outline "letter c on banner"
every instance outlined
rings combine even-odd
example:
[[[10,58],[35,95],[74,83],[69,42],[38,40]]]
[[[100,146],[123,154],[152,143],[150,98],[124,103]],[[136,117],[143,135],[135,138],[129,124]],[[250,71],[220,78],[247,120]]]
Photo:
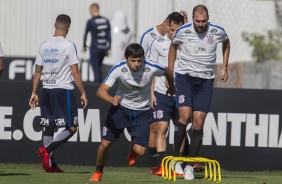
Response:
[[[42,140],[42,131],[36,132],[34,129],[33,122],[35,117],[40,116],[40,109],[39,107],[35,109],[32,109],[28,110],[24,118],[23,124],[23,128],[26,136],[31,140],[35,141],[39,141]]]

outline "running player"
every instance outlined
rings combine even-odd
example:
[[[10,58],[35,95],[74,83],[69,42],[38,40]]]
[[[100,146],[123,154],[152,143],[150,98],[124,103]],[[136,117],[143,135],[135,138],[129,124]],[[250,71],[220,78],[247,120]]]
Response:
[[[69,16],[61,13],[56,19],[54,36],[44,41],[40,46],[35,63],[35,71],[33,79],[33,88],[29,103],[30,107],[34,110],[38,105],[39,99],[37,93],[38,84],[42,74],[43,84],[40,97],[41,117],[40,125],[43,126],[43,142],[44,146],[38,149],[38,153],[42,160],[42,167],[47,172],[63,172],[57,165],[54,158],[54,151],[60,146],[65,143],[76,133],[78,124],[78,114],[72,81],[73,80],[81,93],[81,101],[84,109],[87,105],[87,97],[82,82],[79,68],[78,67],[78,61],[76,47],[72,42],[66,39],[66,36],[70,28],[71,20]],[[64,127],[66,128],[54,137],[54,133],[58,127]]]
[[[208,22],[209,18],[208,9],[203,5],[196,5],[193,10],[193,23],[182,25],[177,31],[169,50],[169,67],[171,76],[174,70],[177,48],[181,45],[182,47],[179,60],[175,70],[176,74],[175,83],[177,90],[176,95],[176,104],[179,114],[179,120],[175,124],[174,155],[178,156],[180,147],[183,139],[186,133],[186,127],[191,116],[192,118],[192,132],[189,153],[189,157],[197,157],[202,142],[204,122],[210,107],[213,92],[214,70],[214,65],[216,61],[216,52],[217,44],[221,42],[223,43],[222,52],[223,50],[223,66],[221,72],[221,81],[226,82],[228,78],[228,74],[227,69],[230,50],[230,44],[229,39],[223,28],[212,23]],[[187,164],[184,170],[185,174],[185,179],[190,180],[194,180],[193,167]]]
[[[96,182],[101,181],[104,167],[106,162],[109,151],[112,143],[118,139],[126,127],[131,137],[131,149],[129,157],[129,161],[134,160],[135,163],[136,156],[145,155],[148,144],[149,132],[149,124],[151,115],[150,102],[150,92],[153,76],[161,76],[164,74],[168,77],[167,73],[168,69],[144,60],[144,51],[141,45],[134,43],[128,46],[125,51],[125,56],[126,60],[121,62],[113,67],[108,74],[108,75],[97,91],[97,96],[111,104],[105,124],[102,133],[102,140],[98,148],[97,153],[96,170],[88,181],[92,181]],[[119,86],[115,96],[110,96],[107,91],[117,82]],[[168,93],[174,94],[175,90],[172,78],[167,78],[169,85]]]

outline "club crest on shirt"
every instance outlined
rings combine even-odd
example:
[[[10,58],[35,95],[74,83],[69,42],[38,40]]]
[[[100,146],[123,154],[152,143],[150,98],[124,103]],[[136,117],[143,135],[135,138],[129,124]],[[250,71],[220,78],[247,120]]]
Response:
[[[217,32],[217,29],[214,29],[214,28],[209,32],[213,34]]]
[[[124,73],[128,71],[129,70],[125,67],[124,67],[120,70]]]
[[[149,75],[147,73],[143,73],[143,76],[142,74],[140,84],[145,84],[149,82]]]
[[[187,34],[190,34],[191,32],[192,31],[188,29],[184,32]]]
[[[207,35],[207,39],[208,37],[207,42],[209,44],[213,44],[214,43],[213,36],[214,35]]]
[[[145,67],[143,71],[146,72],[150,72],[151,69],[149,67]]]

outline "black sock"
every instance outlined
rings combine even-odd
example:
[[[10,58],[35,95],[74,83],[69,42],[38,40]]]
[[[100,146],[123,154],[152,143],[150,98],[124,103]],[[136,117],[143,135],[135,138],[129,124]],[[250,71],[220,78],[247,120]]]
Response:
[[[189,155],[189,145],[190,147],[189,142],[187,135],[186,133],[186,136],[184,140],[185,141],[184,148],[183,152],[179,154],[179,156],[188,157]]]
[[[67,129],[63,131],[58,134],[53,140],[46,148],[47,152],[50,153],[60,146],[68,141],[70,137],[71,138],[74,134],[73,131],[69,129]]]
[[[157,162],[158,158],[158,154],[156,148],[157,147],[148,147],[149,158],[151,167],[156,167],[158,166]]]
[[[96,166],[96,171],[101,171],[99,172],[103,173],[103,170],[104,166]]]
[[[191,157],[195,157],[197,156],[200,149],[201,143],[202,145],[203,130],[197,130],[193,129],[192,132],[191,140],[190,145],[190,149],[189,156]]]
[[[163,152],[157,152],[158,154],[158,160],[157,165],[160,166],[164,157],[166,156],[166,152],[165,151]]]
[[[186,129],[187,125],[185,125],[179,122],[177,122],[173,125],[175,126],[174,137],[174,150],[173,152],[174,156],[179,156],[180,152],[180,149],[184,138],[186,133]]]

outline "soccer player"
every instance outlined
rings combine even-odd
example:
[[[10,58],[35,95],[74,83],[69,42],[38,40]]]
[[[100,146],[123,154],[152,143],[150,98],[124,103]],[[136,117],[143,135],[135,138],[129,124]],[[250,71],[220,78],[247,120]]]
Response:
[[[166,96],[167,86],[167,82],[164,76],[160,77],[156,77],[153,83],[152,87],[151,102],[151,106],[153,110],[153,116],[154,122],[150,123],[150,127],[157,126],[157,135],[155,140],[151,140],[156,136],[150,136],[149,142],[156,141],[156,149],[157,153],[156,156],[157,160],[154,165],[152,165],[151,173],[158,176],[162,175],[162,170],[160,166],[162,160],[166,155],[166,136],[168,129],[170,120],[175,118],[175,113],[177,113],[175,106],[175,100],[173,96]],[[165,36],[155,39],[152,44],[149,55],[149,60],[160,64],[164,66],[168,66],[168,53],[171,42],[176,30],[182,25],[184,24],[184,17],[178,12],[172,12],[168,17],[169,32]],[[183,174],[182,168],[178,173],[179,174]]]
[[[168,26],[169,17],[167,17],[162,23],[149,29],[143,33],[142,38],[141,36],[140,44],[143,48],[145,53],[145,59],[149,59],[150,50],[152,43],[155,39],[159,38],[165,35],[169,32],[169,24]],[[154,167],[157,163],[157,153],[156,146],[157,128],[157,124],[155,123],[151,123],[150,126],[150,136],[148,148],[150,162],[151,168],[151,174],[154,174],[155,167]],[[185,23],[186,22],[188,22],[187,14],[186,11],[181,11],[179,12],[183,15]],[[131,165],[134,165],[135,161],[134,163],[133,161]]]
[[[227,68],[230,49],[230,44],[229,39],[223,28],[212,23],[208,22],[209,18],[208,9],[203,5],[196,5],[193,10],[193,23],[185,24],[178,29],[169,50],[169,62],[168,66],[170,70],[169,74],[172,75],[174,70],[177,48],[181,45],[182,47],[179,60],[175,70],[176,74],[175,85],[177,89],[175,97],[176,97],[176,104],[179,114],[179,120],[175,124],[174,155],[177,156],[183,139],[186,133],[186,128],[189,118],[192,117],[192,132],[189,153],[189,157],[197,157],[202,142],[204,121],[209,111],[213,91],[214,71],[214,65],[216,61],[216,52],[217,44],[221,42],[223,43],[222,52],[223,50],[223,66],[221,72],[221,81],[226,82],[228,78]],[[194,180],[193,167],[187,164],[184,170],[185,174],[185,179],[190,180]]]
[[[102,81],[101,72],[101,68],[104,57],[108,55],[108,52],[111,48],[111,29],[109,21],[106,17],[101,16],[99,10],[99,5],[96,3],[94,3],[90,5],[90,13],[92,17],[87,21],[86,27],[84,35],[83,46],[85,52],[87,48],[86,42],[88,33],[89,31],[91,34],[90,59],[89,62],[93,70],[94,74],[94,82],[99,83],[103,82]]]
[[[75,44],[65,38],[70,28],[71,20],[69,16],[61,13],[56,19],[54,36],[44,41],[40,46],[35,63],[35,71],[33,79],[33,84],[32,93],[29,102],[30,107],[34,109],[38,106],[38,102],[40,102],[41,113],[41,120],[40,125],[43,126],[43,142],[44,146],[38,149],[38,153],[42,160],[42,167],[47,172],[63,172],[57,165],[54,158],[54,151],[60,146],[65,143],[76,133],[78,124],[78,114],[76,102],[74,94],[74,87],[72,83],[73,80],[81,93],[81,102],[84,108],[86,107],[88,102],[81,78],[80,71],[78,67],[78,58]],[[43,80],[43,85],[40,96],[40,101],[39,100],[37,93],[38,84],[41,76]],[[64,127],[66,128],[54,137],[54,133],[58,127]]]
[[[0,45],[0,78],[2,74],[4,69],[4,63],[3,58],[4,54],[1,46],[1,42]]]
[[[117,64],[111,69],[106,78],[97,91],[97,96],[111,104],[102,133],[102,139],[97,151],[96,170],[88,181],[92,181],[96,182],[101,181],[104,167],[106,162],[109,151],[112,143],[118,139],[126,127],[131,137],[131,153],[129,156],[129,161],[134,160],[136,156],[140,156],[145,154],[148,145],[149,131],[149,124],[151,115],[150,102],[150,92],[153,76],[161,76],[164,74],[168,77],[167,73],[168,69],[144,60],[144,51],[141,45],[132,42],[125,50],[125,56],[126,60]],[[108,91],[116,82],[119,84],[118,89],[115,96],[109,96]],[[169,85],[168,93],[174,94],[175,90],[172,77],[167,78]]]

